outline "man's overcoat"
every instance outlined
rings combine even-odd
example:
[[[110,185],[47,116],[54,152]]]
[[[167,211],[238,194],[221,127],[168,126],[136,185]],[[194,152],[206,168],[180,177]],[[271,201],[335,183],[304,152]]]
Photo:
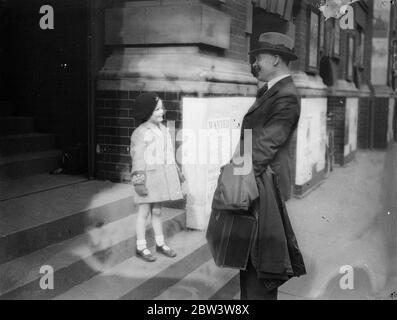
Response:
[[[258,277],[275,282],[277,286],[292,277],[304,275],[306,271],[303,259],[289,219],[285,203],[290,198],[292,185],[291,170],[293,156],[291,146],[291,141],[298,124],[300,113],[300,106],[297,91],[291,77],[288,76],[277,83],[261,96],[259,96],[244,118],[242,126],[242,132],[240,144],[243,153],[244,139],[244,130],[252,129],[252,157],[253,167],[260,196],[258,201],[252,206],[251,210],[258,218],[258,228],[251,254],[251,259],[258,273]]]

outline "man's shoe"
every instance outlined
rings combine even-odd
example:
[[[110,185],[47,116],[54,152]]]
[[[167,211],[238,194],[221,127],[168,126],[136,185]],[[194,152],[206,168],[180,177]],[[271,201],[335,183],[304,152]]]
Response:
[[[164,255],[168,257],[173,258],[177,256],[176,252],[174,251],[166,245],[165,244],[161,246],[156,245],[156,251],[163,254]]]
[[[142,259],[147,262],[152,262],[156,261],[156,259],[148,249],[140,250],[137,249],[136,251],[136,255]]]

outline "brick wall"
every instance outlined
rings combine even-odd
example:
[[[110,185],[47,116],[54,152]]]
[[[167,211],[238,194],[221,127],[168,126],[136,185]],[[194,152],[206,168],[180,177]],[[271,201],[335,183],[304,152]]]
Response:
[[[295,52],[298,56],[298,60],[291,63],[291,69],[294,70],[304,71],[306,67],[306,57],[307,51],[306,44],[308,25],[309,22],[306,17],[307,15],[307,5],[306,1],[302,1],[296,12],[295,23],[296,30],[295,35]]]
[[[359,98],[359,104],[358,127],[358,147],[362,149],[367,149],[371,147],[371,127],[372,127],[371,123],[372,119],[371,114],[371,98]]]
[[[140,93],[135,91],[99,91],[97,94],[96,107],[96,143],[97,147],[96,162],[96,178],[103,180],[109,180],[117,182],[130,182],[130,177],[131,159],[129,151],[130,143],[130,138],[133,132],[140,124],[133,116],[133,111],[135,99]],[[163,101],[166,112],[165,121],[175,121],[175,129],[178,130],[182,128],[182,99],[185,97],[198,97],[197,93],[189,93],[157,92]],[[240,96],[236,94],[204,94],[203,97],[225,97]],[[182,142],[176,141],[175,152]]]
[[[255,7],[253,11],[253,20],[252,24],[253,24],[251,40],[251,48],[255,48],[258,47],[258,40],[261,34],[265,32],[276,32],[287,33],[288,27],[288,22],[280,18],[278,15],[267,12],[261,8]]]
[[[335,163],[340,165],[344,165],[344,156],[345,134],[345,129],[346,107],[346,97],[342,97],[330,96],[328,99],[328,113],[332,113],[332,119],[329,123],[334,131],[334,147]]]
[[[220,5],[220,9],[231,17],[230,49],[225,51],[225,57],[233,59],[248,61],[248,55],[246,27],[247,19],[247,7],[249,2],[245,0],[226,0],[226,3]]]
[[[376,97],[373,101],[373,106],[374,110],[373,114],[374,116],[374,120],[373,144],[374,148],[382,149],[387,148],[388,144],[387,143],[388,117],[389,109],[389,98],[382,98]]]
[[[126,182],[130,181],[130,173],[131,159],[129,151],[130,142],[130,138],[133,132],[140,123],[133,118],[133,111],[135,99],[140,93],[135,91],[103,91],[97,93],[96,108],[96,143],[97,147],[96,162],[96,178],[101,179],[122,182]],[[166,111],[166,120],[173,120],[177,129],[181,128],[181,121],[182,119],[180,97],[178,93],[164,93],[159,94],[164,103]]]

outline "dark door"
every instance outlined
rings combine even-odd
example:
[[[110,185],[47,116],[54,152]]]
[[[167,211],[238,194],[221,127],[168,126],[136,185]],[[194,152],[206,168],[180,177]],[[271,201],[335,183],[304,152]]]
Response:
[[[1,0],[3,4],[5,20],[2,34],[5,38],[5,45],[2,51],[2,62],[6,83],[2,85],[5,89],[3,100],[9,99],[13,106],[13,116],[34,117],[35,132],[56,134],[57,148],[65,150],[74,147],[78,144],[83,146],[87,158],[88,142],[89,85],[88,78],[88,6],[86,0]],[[39,9],[44,5],[52,6],[54,14],[54,29],[41,29],[39,22],[43,16]]]

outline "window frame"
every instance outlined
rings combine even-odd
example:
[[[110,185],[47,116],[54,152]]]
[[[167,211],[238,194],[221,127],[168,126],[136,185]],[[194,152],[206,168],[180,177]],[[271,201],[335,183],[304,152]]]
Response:
[[[356,59],[357,57],[357,61],[356,65],[361,71],[364,70],[365,66],[365,32],[363,28],[359,27],[358,27],[356,43],[358,45],[357,54]]]
[[[356,37],[351,33],[347,33],[347,38],[346,43],[347,41],[346,52],[346,70],[345,68],[346,74],[346,80],[350,82],[354,82],[354,70],[355,66],[356,50]]]
[[[334,18],[333,19],[333,31],[335,32],[332,32],[332,45],[331,43],[332,50],[331,50],[333,58],[340,59],[341,53],[341,30],[339,22],[340,21]],[[336,50],[336,45],[337,43],[338,51],[336,51]],[[337,36],[338,34],[338,38]]]
[[[313,15],[317,16],[318,20],[317,31],[316,50],[315,54],[316,56],[316,62],[317,62],[316,66],[312,65],[310,61],[312,57],[312,40],[315,40],[311,36],[307,37],[306,46],[307,51],[306,56],[306,72],[310,74],[318,74],[319,70],[320,58],[320,34],[321,14],[319,10],[312,6],[308,6],[307,13],[307,18],[309,22],[307,28],[307,34],[312,35],[312,19]]]
[[[327,31],[326,24],[327,24],[324,16],[322,15],[320,15],[320,21],[319,40],[319,46],[320,56],[324,55],[326,54],[327,40]]]

